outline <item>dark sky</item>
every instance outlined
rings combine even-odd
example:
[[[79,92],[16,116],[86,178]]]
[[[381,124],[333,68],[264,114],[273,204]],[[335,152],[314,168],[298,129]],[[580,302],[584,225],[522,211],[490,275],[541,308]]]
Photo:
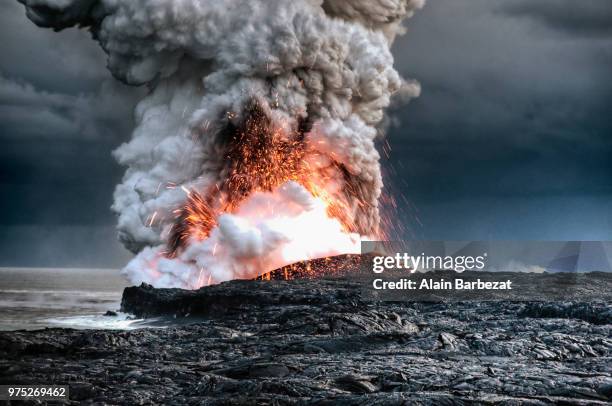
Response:
[[[403,75],[421,81],[422,96],[406,105],[398,103],[391,111],[390,141],[393,152],[386,170],[396,172],[392,183],[418,208],[400,220],[411,226],[412,234],[422,238],[468,240],[481,239],[612,240],[612,2],[608,0],[432,0],[408,25],[408,33],[393,46],[398,68]],[[0,0],[0,186],[0,266],[62,266],[119,267],[130,257],[115,240],[114,217],[110,210],[113,189],[123,173],[109,153],[129,136],[134,105],[140,91],[117,84],[106,70],[104,54],[85,32],[72,29],[57,33],[36,27],[25,18],[23,7],[13,0]]]

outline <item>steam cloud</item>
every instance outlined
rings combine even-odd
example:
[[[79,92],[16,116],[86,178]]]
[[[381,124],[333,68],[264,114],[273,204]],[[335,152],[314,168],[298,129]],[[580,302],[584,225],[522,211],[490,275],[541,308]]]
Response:
[[[115,151],[115,158],[128,169],[115,191],[113,209],[118,215],[119,238],[136,256],[123,271],[134,284],[143,281],[159,286],[197,287],[234,278],[250,277],[300,259],[355,251],[360,238],[377,236],[379,221],[378,201],[382,187],[379,155],[374,144],[385,109],[394,93],[401,92],[407,97],[416,97],[421,91],[417,82],[403,80],[393,67],[390,45],[402,30],[401,21],[423,6],[424,0],[18,0],[26,6],[28,17],[38,25],[58,30],[73,26],[88,27],[108,56],[108,68],[117,79],[132,85],[146,85],[151,92],[136,107],[136,127],[130,140]],[[253,114],[253,106],[266,117],[270,132],[297,142],[302,153],[297,157],[330,201],[340,202],[342,216],[328,216],[329,208],[305,185],[291,179],[270,189],[253,186],[232,213],[220,213],[209,233],[202,238],[191,238],[173,255],[166,255],[177,224],[177,209],[185,206],[187,200],[203,194],[208,205],[231,198],[237,191],[224,189],[235,166],[227,150]]]

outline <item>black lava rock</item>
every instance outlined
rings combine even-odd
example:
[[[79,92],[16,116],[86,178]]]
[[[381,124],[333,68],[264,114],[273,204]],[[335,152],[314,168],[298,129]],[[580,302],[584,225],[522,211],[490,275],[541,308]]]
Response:
[[[576,296],[569,300],[549,302],[524,302],[516,300],[441,302],[381,302],[362,299],[360,293],[361,285],[348,279],[310,279],[286,281],[234,281],[194,291],[175,289],[155,289],[146,285],[125,289],[122,309],[142,316],[168,316],[177,323],[161,328],[115,331],[48,329],[36,331],[0,332],[0,384],[50,383],[71,385],[71,399],[76,402],[108,404],[348,404],[410,404],[429,405],[452,404],[568,404],[585,405],[610,404],[612,381],[612,348],[609,287],[599,275],[595,287],[587,274],[575,287]]]

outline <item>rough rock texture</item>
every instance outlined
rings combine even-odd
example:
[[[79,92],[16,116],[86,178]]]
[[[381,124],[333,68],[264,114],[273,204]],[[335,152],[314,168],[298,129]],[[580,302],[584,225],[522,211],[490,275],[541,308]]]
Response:
[[[181,320],[195,323],[164,328],[129,331],[77,331],[65,329],[0,333],[0,383],[70,383],[73,400],[117,404],[384,404],[421,404],[425,405],[478,404],[536,405],[545,404],[610,404],[612,393],[612,344],[610,318],[611,300],[587,295],[584,301],[539,303],[511,301],[427,302],[374,302],[361,299],[359,283],[345,279],[306,279],[285,281],[235,281],[193,292],[172,289],[159,290],[146,286],[125,289],[123,307],[141,315],[198,316]],[[589,276],[585,276],[582,287],[592,292]],[[602,298],[609,295],[604,284]]]

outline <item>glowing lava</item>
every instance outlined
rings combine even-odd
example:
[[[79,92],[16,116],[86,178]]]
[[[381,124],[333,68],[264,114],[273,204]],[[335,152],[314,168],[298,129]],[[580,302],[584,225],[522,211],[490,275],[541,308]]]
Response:
[[[127,266],[144,266],[156,270],[146,282],[158,285],[177,284],[157,278],[179,277],[181,284],[194,288],[235,278],[252,278],[270,271],[299,261],[342,254],[359,253],[362,236],[354,223],[347,220],[353,217],[346,201],[355,201],[358,196],[346,196],[346,188],[340,188],[333,182],[339,176],[329,176],[330,170],[342,171],[341,165],[321,166],[308,148],[303,128],[290,132],[281,127],[275,126],[255,101],[249,105],[242,127],[228,129],[229,136],[224,144],[226,167],[222,172],[227,177],[204,192],[185,188],[186,203],[175,211],[176,219],[170,230],[166,248],[146,251]],[[366,203],[358,203],[358,209]]]

